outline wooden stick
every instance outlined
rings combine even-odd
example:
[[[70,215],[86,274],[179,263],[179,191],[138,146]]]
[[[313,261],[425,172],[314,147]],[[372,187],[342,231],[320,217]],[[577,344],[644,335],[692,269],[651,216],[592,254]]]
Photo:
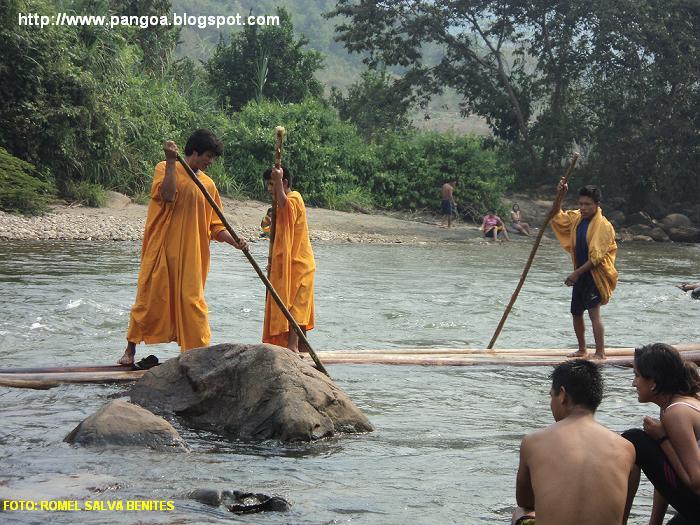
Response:
[[[330,377],[327,371],[310,345],[305,335],[283,302],[267,277],[262,271],[248,249],[242,251],[262,281],[291,326],[300,339],[306,346],[318,370]],[[223,224],[237,243],[241,241],[239,237],[226,219],[222,211],[190,167],[178,152],[177,159],[183,166],[190,177],[200,190]]]
[[[519,282],[515,290],[489,343],[487,347],[489,350],[493,349],[495,343],[515,302],[524,283],[546,228],[551,220],[553,215],[550,212],[545,219],[539,231],[524,269]],[[564,176],[563,181],[565,185],[568,181],[573,171],[580,154],[576,151],[572,157],[570,164]],[[559,209],[564,198],[565,194],[564,189],[559,189],[552,208],[554,210]]]
[[[272,265],[273,249],[276,231],[276,223],[277,201],[275,192],[273,190],[272,197],[271,220],[270,229],[269,246],[267,272],[267,276],[269,280]],[[282,149],[283,139],[286,132],[285,128],[281,126],[277,126],[275,130],[276,134],[275,159],[274,163],[276,168],[281,168]]]

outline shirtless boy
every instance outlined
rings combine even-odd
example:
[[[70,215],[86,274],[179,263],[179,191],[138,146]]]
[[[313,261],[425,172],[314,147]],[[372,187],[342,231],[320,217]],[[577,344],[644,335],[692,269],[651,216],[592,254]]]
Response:
[[[547,428],[529,435],[522,439],[516,485],[517,508],[513,515],[513,525],[536,525],[618,525],[622,524],[628,495],[628,483],[635,463],[635,449],[625,439],[596,422],[594,415],[603,395],[603,384],[598,368],[593,362],[583,359],[575,359],[558,365],[551,375],[552,383],[550,407],[556,422]]]
[[[446,219],[447,228],[450,228],[452,223],[452,218],[455,211],[455,203],[453,193],[457,182],[456,178],[452,178],[452,179],[444,183],[442,187],[442,194],[441,209],[443,217],[441,226],[444,226]]]

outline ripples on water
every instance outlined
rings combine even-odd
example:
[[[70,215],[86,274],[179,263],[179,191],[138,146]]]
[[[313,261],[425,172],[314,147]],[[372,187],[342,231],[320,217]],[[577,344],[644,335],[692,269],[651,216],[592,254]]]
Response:
[[[0,389],[3,424],[0,428],[0,472],[3,479],[36,487],[61,475],[105,476],[113,482],[104,499],[177,499],[173,514],[60,513],[49,516],[54,523],[94,523],[117,522],[280,523],[507,523],[512,508],[519,441],[525,433],[549,424],[547,368],[340,366],[329,367],[333,378],[377,426],[374,433],[298,445],[232,442],[210,433],[192,431],[173,422],[194,449],[190,455],[74,449],[61,440],[81,420],[125,388],[116,385],[64,386],[48,391]],[[310,335],[316,349],[485,346],[513,290],[530,248],[523,242],[499,246],[317,246],[317,328]],[[112,362],[123,349],[129,309],[134,298],[140,246],[135,243],[7,243],[0,254],[0,291],[4,302],[0,317],[0,367]],[[700,304],[671,286],[700,274],[700,251],[695,247],[645,245],[620,248],[621,281],[613,301],[603,310],[609,345],[636,345],[654,340],[700,342]],[[527,282],[499,340],[499,347],[574,347],[569,314],[569,289],[560,284],[568,272],[570,260],[551,242],[541,248]],[[261,333],[264,290],[242,256],[217,244],[207,289],[214,342],[257,342]],[[294,503],[291,513],[237,517],[181,498],[189,490],[208,487],[251,490],[282,495]],[[629,370],[606,369],[607,394],[598,418],[615,431],[639,425],[643,415],[655,413],[652,407],[637,405]],[[630,524],[646,523],[650,505],[649,486],[644,484]],[[14,513],[2,518],[27,524],[41,515]],[[161,359],[178,353],[173,344],[156,347]],[[254,245],[255,256],[263,262],[267,246]]]

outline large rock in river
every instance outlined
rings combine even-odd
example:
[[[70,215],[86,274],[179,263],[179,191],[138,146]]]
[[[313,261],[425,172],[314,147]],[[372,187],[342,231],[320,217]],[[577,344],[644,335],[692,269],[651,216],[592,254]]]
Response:
[[[181,416],[193,426],[240,438],[277,439],[284,441],[308,441],[334,435],[340,432],[364,432],[373,430],[369,421],[343,392],[326,376],[314,368],[309,359],[303,360],[289,351],[272,345],[223,344],[210,347],[191,350],[152,369],[130,391],[132,401],[155,411],[164,410]]]
[[[112,445],[148,447],[157,450],[189,450],[189,447],[170,423],[143,408],[121,400],[116,400],[107,404],[95,413],[84,420],[72,431],[63,440],[69,443],[91,446],[108,446]]]

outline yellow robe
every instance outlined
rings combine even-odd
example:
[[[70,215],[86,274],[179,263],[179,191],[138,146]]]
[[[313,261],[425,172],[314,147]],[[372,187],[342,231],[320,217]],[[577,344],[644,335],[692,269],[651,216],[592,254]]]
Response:
[[[276,214],[275,235],[270,273],[270,281],[297,323],[307,331],[314,328],[314,287],[315,261],[309,237],[305,205],[301,196],[296,190],[287,194],[288,203],[284,209],[278,208]],[[263,342],[283,346],[287,345],[290,325],[268,292],[265,307],[265,314],[263,332]]]
[[[599,206],[597,212],[591,220],[588,229],[586,238],[588,243],[589,259],[592,263],[591,274],[595,284],[601,296],[601,304],[607,304],[617,284],[618,278],[618,273],[614,265],[616,259],[617,245],[615,241],[615,232],[613,226],[602,214],[602,210]],[[554,232],[563,248],[571,254],[574,268],[578,267],[575,256],[576,236],[576,230],[582,219],[580,210],[561,212],[553,217],[551,224]]]
[[[136,300],[132,308],[127,338],[130,342],[151,344],[175,341],[180,345],[181,351],[209,345],[210,329],[208,319],[208,308],[203,295],[210,262],[210,240],[225,228],[199,189],[190,178],[180,163],[176,164],[176,196],[174,201],[169,203],[162,200],[159,191],[165,176],[165,161],[155,167],[143,242]],[[198,172],[199,179],[221,208],[221,199],[214,183],[203,171]]]

